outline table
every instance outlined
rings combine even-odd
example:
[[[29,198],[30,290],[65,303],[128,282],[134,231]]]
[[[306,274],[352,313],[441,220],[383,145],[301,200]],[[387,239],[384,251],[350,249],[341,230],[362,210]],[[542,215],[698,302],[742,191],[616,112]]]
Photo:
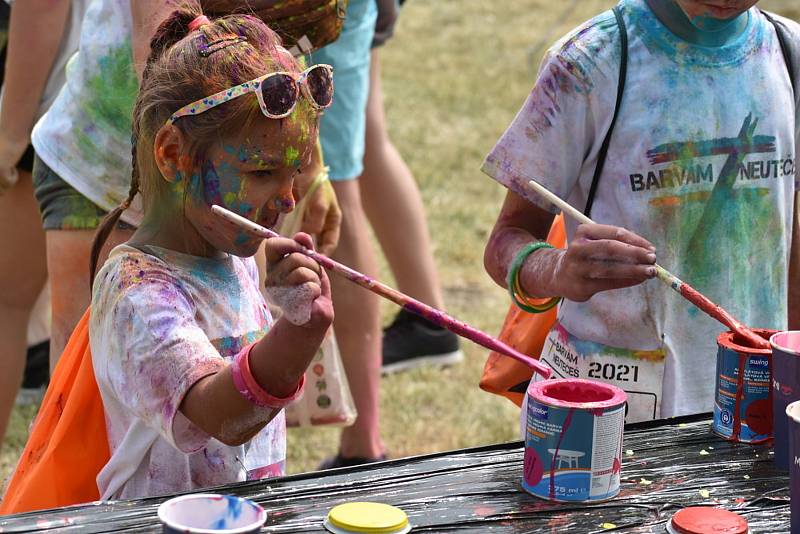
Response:
[[[476,448],[389,461],[367,467],[341,469],[227,486],[218,490],[247,497],[266,507],[269,513],[264,532],[324,532],[321,523],[330,508],[345,501],[375,500],[398,506],[407,512],[416,532],[568,533],[615,532],[663,533],[666,521],[681,507],[701,504],[718,505],[738,512],[748,518],[753,534],[789,532],[788,475],[773,467],[771,447],[729,443],[710,433],[710,418],[706,415],[630,426],[625,431],[621,495],[607,502],[591,504],[550,503],[522,492],[520,484],[524,451],[520,442]],[[0,518],[0,532],[160,532],[155,509],[166,497],[129,501],[108,502]]]

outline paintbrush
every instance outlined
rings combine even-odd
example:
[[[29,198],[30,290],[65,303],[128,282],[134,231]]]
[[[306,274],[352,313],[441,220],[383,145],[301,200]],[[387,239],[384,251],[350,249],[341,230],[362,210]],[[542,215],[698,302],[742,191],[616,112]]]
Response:
[[[659,265],[655,264],[656,274],[659,279],[701,310],[747,340],[753,348],[771,349],[770,343],[745,326],[724,309]],[[531,188],[566,214],[582,223],[595,223],[591,219],[535,181],[531,180],[527,183]]]
[[[499,340],[405,294],[312,250],[302,248],[301,252],[314,260],[328,270],[340,275],[366,289],[401,306],[406,310],[422,317],[456,334],[484,347],[510,357],[526,365],[545,378],[550,378],[552,370],[539,361],[521,353]],[[215,204],[211,209],[213,213],[255,235],[266,238],[281,237],[279,234]]]

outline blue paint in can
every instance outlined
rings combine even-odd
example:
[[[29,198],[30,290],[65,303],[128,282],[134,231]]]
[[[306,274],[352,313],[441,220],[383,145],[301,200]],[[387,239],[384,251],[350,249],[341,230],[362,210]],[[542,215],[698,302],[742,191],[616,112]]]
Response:
[[[561,379],[533,382],[528,387],[524,470],[522,485],[525,490],[538,497],[556,501],[600,501],[612,498],[619,493],[622,445],[626,397],[625,392],[614,386],[591,380],[575,379]]]
[[[758,349],[747,346],[734,332],[724,332],[717,337],[718,348],[716,374],[717,378],[713,414],[712,429],[714,433],[728,440],[746,443],[760,443],[772,438],[773,430],[771,377],[772,362],[771,349]],[[754,329],[755,333],[767,339],[775,330]]]

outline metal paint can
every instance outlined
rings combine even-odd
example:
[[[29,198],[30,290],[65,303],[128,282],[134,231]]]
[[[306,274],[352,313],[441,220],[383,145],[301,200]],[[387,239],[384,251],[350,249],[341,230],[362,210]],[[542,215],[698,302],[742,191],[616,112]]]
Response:
[[[593,380],[575,379],[555,379],[557,380],[532,381],[527,392],[527,413],[523,479],[522,486],[528,492],[543,499],[566,502],[607,500],[617,495],[620,489],[621,462],[626,396],[625,392],[618,387]]]
[[[787,407],[794,402],[800,400],[800,331],[784,331],[774,334],[770,339],[773,360],[772,389],[774,425],[773,432],[774,462],[779,469],[786,470],[790,469],[789,432],[789,420],[786,416]]]
[[[729,331],[721,333],[717,339],[718,346],[716,376],[715,400],[713,411],[712,429],[714,433],[727,440],[745,443],[759,443],[771,439],[773,434],[773,417],[771,381],[772,375],[772,349],[759,349],[748,346],[739,335]],[[767,339],[777,331],[764,329],[753,329],[756,334]]]
[[[162,524],[164,533],[175,534],[207,533],[234,534],[254,534],[260,532],[267,516],[263,508],[250,500],[230,495],[208,494],[190,494],[169,499],[159,506],[157,513]]]

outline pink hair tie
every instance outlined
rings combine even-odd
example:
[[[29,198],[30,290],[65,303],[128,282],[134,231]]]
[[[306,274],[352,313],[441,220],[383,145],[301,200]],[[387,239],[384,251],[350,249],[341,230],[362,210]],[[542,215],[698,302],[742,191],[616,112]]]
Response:
[[[199,15],[189,23],[188,27],[190,32],[195,30],[206,24],[211,24],[211,21],[204,15]]]
[[[305,375],[302,375],[292,394],[282,398],[273,396],[267,392],[258,384],[249,367],[249,356],[252,349],[255,344],[251,344],[243,349],[235,356],[232,365],[232,376],[234,385],[239,393],[246,399],[253,404],[264,408],[281,409],[297,398],[303,393],[305,380]]]

